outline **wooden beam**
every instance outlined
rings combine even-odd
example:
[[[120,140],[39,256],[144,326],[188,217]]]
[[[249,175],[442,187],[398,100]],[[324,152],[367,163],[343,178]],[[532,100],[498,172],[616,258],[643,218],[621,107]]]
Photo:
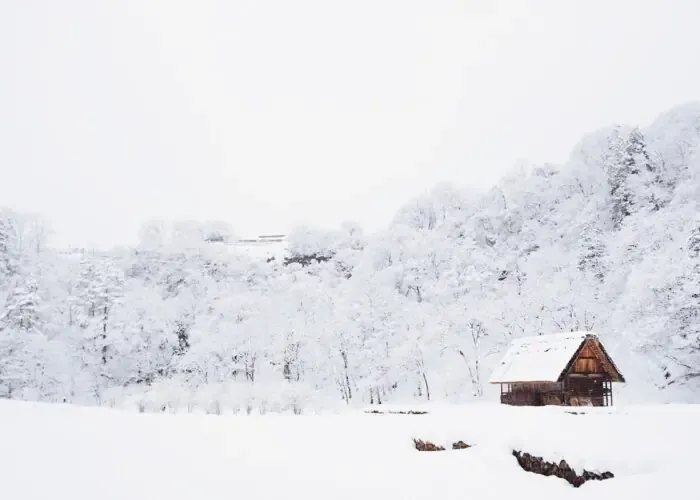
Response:
[[[608,383],[607,381],[603,381],[603,406],[607,407],[608,405],[609,407],[609,394],[607,390]]]

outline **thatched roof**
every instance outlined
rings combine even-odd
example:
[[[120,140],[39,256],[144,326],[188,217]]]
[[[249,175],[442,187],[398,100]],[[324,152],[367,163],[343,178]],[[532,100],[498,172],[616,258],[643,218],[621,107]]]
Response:
[[[608,355],[595,334],[585,331],[523,337],[513,340],[501,361],[492,374],[488,383],[542,382],[559,382],[588,339],[593,343],[602,363],[613,380],[624,382],[624,378]]]

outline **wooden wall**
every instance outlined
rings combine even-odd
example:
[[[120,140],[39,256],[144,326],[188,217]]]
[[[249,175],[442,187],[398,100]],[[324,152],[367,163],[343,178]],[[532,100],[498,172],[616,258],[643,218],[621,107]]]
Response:
[[[599,359],[598,354],[592,344],[592,341],[587,341],[575,360],[571,369],[570,373],[587,374],[604,374],[605,370]]]
[[[526,406],[534,406],[554,404],[558,405],[563,403],[562,391],[564,387],[562,383],[550,382],[523,382],[525,383],[503,384],[502,389],[501,401],[506,404]]]

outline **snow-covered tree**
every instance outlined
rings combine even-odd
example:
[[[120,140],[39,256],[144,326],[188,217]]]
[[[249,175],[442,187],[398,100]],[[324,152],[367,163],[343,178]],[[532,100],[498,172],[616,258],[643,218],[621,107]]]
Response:
[[[519,165],[485,193],[443,183],[406,202],[388,227],[368,234],[352,222],[330,230],[299,226],[289,233],[284,259],[269,260],[242,254],[233,243],[233,231],[227,223],[153,220],[142,226],[136,247],[109,251],[57,251],[48,244],[48,226],[38,216],[0,209],[0,397],[106,404],[130,404],[159,411],[197,406],[209,411],[301,411],[309,405],[378,404],[394,401],[480,398],[487,394],[486,379],[511,339],[524,335],[580,329],[597,331],[626,373],[653,398],[672,387],[696,402],[700,396],[700,221],[696,215],[700,191],[700,103],[670,109],[648,127],[614,126],[586,135],[563,165]]]

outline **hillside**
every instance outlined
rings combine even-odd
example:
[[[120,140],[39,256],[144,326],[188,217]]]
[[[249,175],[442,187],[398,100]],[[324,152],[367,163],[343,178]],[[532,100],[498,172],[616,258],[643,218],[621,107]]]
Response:
[[[142,410],[201,408],[207,411],[295,411],[357,404],[437,400],[463,401],[490,395],[484,383],[511,337],[584,328],[597,332],[629,382],[617,401],[699,401],[700,393],[700,221],[697,203],[700,198],[700,103],[689,103],[667,111],[647,127],[616,125],[587,135],[574,147],[567,164],[518,167],[487,193],[477,193],[444,183],[405,205],[387,229],[370,235],[350,222],[332,233],[299,226],[289,237],[286,258],[269,260],[235,252],[225,242],[232,232],[226,224],[147,222],[138,247],[66,255],[47,245],[48,225],[40,217],[3,210],[0,219],[0,397],[136,407]]]

